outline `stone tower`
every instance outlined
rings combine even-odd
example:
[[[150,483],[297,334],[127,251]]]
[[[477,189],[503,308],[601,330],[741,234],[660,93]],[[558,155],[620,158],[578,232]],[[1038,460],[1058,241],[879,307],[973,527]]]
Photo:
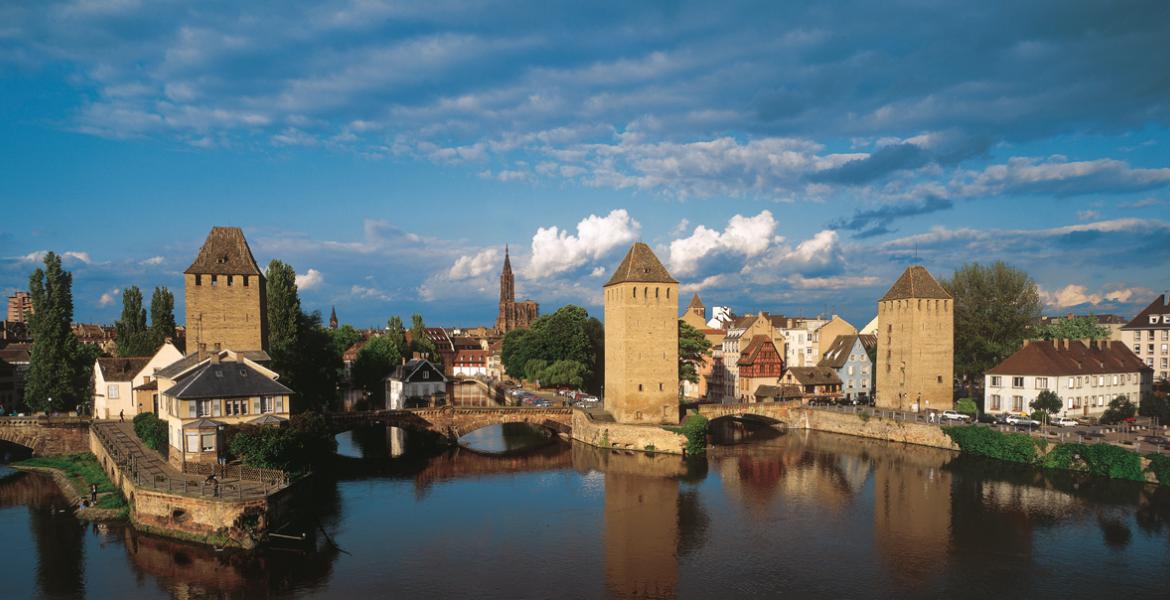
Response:
[[[536,302],[529,300],[522,302],[515,302],[515,283],[508,250],[506,245],[504,264],[500,276],[500,292],[499,311],[496,324],[496,330],[502,335],[514,329],[525,329],[531,326],[532,322],[539,316],[539,306]]]
[[[678,285],[646,244],[635,243],[604,287],[605,355],[605,407],[619,423],[677,424],[679,391],[678,366]]]
[[[908,268],[878,303],[878,333],[876,403],[879,407],[901,410],[951,409],[953,402],[954,335],[954,299],[920,264]]]
[[[241,229],[236,227],[213,227],[195,260],[185,272],[186,327],[189,353],[202,349],[267,350],[266,281],[252,254]]]

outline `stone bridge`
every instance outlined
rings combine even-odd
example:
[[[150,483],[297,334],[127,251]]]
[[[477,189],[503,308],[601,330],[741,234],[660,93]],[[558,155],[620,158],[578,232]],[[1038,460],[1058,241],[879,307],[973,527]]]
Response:
[[[687,407],[697,409],[698,413],[712,421],[721,418],[731,418],[742,421],[760,423],[773,426],[790,423],[792,415],[790,411],[801,406],[799,401],[780,402],[743,403],[727,404],[698,404]]]
[[[337,413],[328,416],[334,431],[339,433],[357,427],[377,425],[393,426],[418,431],[434,432],[452,441],[482,427],[507,423],[530,423],[548,428],[559,433],[571,433],[573,408],[485,407],[447,407]]]
[[[88,419],[77,417],[0,417],[0,440],[31,449],[34,456],[49,456],[85,452],[89,451],[88,429],[89,425]]]

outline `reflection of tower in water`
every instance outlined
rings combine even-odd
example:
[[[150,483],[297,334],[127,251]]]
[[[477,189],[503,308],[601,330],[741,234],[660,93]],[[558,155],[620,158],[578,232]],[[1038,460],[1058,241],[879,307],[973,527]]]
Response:
[[[389,427],[387,433],[389,449],[389,457],[394,458],[402,456],[405,452],[405,444],[406,432],[402,429],[395,427]]]
[[[907,448],[896,454],[891,453],[874,462],[875,492],[874,518],[875,546],[893,576],[896,585],[905,588],[917,588],[944,574],[949,558],[951,517],[952,475],[942,467],[954,457],[949,451],[927,448]]]

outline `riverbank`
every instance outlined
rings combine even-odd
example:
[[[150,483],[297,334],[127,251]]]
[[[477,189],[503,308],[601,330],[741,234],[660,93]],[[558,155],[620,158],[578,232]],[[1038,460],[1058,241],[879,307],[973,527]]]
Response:
[[[129,507],[121,493],[103,472],[94,455],[89,452],[51,457],[35,457],[9,465],[13,469],[50,475],[65,497],[75,509],[76,516],[80,519],[91,521],[102,521],[125,520],[129,517]],[[93,506],[81,507],[82,499],[89,499],[91,492],[91,485],[97,485],[98,501]]]

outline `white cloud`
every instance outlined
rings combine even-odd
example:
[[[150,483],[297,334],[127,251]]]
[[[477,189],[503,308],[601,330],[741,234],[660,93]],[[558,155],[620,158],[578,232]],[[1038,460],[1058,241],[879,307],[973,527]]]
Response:
[[[488,248],[472,256],[466,255],[460,256],[448,271],[448,277],[453,280],[459,280],[479,276],[489,272],[501,265],[498,249],[494,248]]]
[[[606,275],[607,271],[605,267],[599,266],[594,268],[590,275],[593,277],[603,277]]]
[[[623,209],[615,209],[603,218],[593,214],[577,223],[576,236],[555,226],[539,228],[533,237],[531,245],[532,257],[524,273],[530,279],[546,277],[571,270],[601,258],[614,249],[631,243],[638,238],[642,226]]]
[[[1078,220],[1086,221],[1095,219],[1100,217],[1100,213],[1095,210],[1082,210],[1077,212],[1077,216]]]
[[[107,306],[113,303],[121,293],[120,288],[114,288],[101,294],[98,301],[99,306]]]
[[[370,300],[389,301],[393,299],[392,295],[381,289],[371,287],[356,285],[351,286],[350,294],[354,297],[365,300]]]
[[[305,291],[317,288],[324,284],[325,279],[321,272],[310,267],[305,274],[297,274],[295,277],[295,283],[299,291]]]
[[[44,250],[31,252],[18,258],[19,262],[32,263],[38,263],[43,261],[48,252]]]
[[[62,261],[69,259],[88,264],[92,263],[90,255],[86,252],[78,251],[65,251],[60,254]],[[26,263],[38,263],[43,261],[48,252],[47,250],[37,250],[24,255],[17,258],[18,261]]]
[[[92,262],[90,256],[87,252],[73,251],[66,251],[61,255],[66,259],[73,259],[86,264],[90,264]]]
[[[1127,304],[1139,298],[1153,296],[1153,292],[1148,289],[1139,287],[1117,287],[1103,289],[1092,294],[1086,286],[1078,284],[1070,284],[1058,290],[1048,291],[1037,285],[1037,290],[1043,302],[1051,308],[1060,309],[1086,305],[1093,306],[1112,303]]]
[[[163,263],[165,259],[161,256],[154,256],[143,260],[138,264],[146,266],[155,266],[159,265]]]
[[[773,236],[777,223],[770,211],[765,210],[755,216],[747,217],[737,214],[730,219],[726,228],[721,233],[701,225],[697,226],[689,237],[672,241],[670,245],[669,263],[672,274],[679,276],[690,275],[696,271],[701,260],[711,254],[723,252],[739,254],[749,258],[759,255],[769,248],[776,240]]]

